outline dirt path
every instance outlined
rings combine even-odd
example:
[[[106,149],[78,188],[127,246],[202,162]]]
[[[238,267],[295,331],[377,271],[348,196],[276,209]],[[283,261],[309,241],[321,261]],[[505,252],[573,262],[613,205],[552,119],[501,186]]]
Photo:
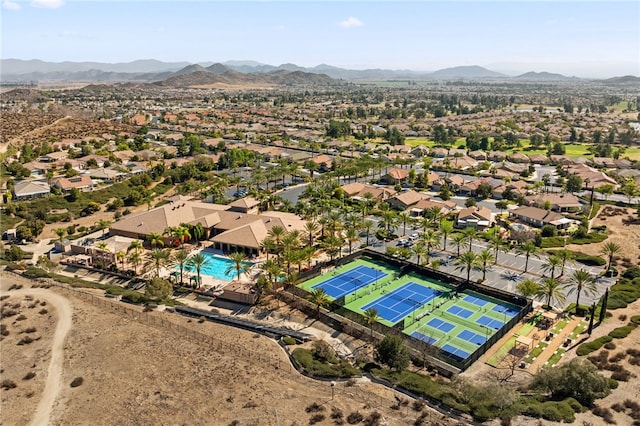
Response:
[[[53,406],[62,388],[61,380],[64,360],[64,342],[66,337],[72,326],[72,310],[70,302],[64,297],[45,289],[33,288],[27,288],[11,292],[11,296],[28,295],[37,296],[46,300],[57,310],[58,316],[58,321],[53,339],[51,350],[51,358],[49,366],[44,390],[35,414],[30,424],[35,426],[50,424],[50,417]]]

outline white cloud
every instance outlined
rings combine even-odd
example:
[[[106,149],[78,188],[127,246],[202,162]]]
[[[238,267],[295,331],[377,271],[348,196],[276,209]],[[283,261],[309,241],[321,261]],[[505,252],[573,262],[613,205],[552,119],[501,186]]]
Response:
[[[353,17],[349,17],[349,18],[343,21],[339,22],[339,26],[346,29],[351,28],[364,26],[363,22],[357,18]]]
[[[32,7],[53,9],[62,7],[64,5],[64,1],[62,0],[32,0],[30,4]]]
[[[20,10],[21,8],[20,4],[17,3],[9,0],[6,0],[2,2],[2,9],[7,10],[11,10],[15,11],[16,10]]]

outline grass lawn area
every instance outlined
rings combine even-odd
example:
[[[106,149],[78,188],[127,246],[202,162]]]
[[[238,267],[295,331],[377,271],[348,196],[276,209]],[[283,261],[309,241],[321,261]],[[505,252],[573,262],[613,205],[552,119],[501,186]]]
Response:
[[[556,335],[562,331],[566,325],[567,325],[570,320],[569,318],[564,318],[554,325],[554,326],[550,331],[555,335]]]
[[[566,351],[564,349],[560,348],[556,350],[556,351],[549,359],[545,365],[549,367],[553,366],[559,362],[563,355]]]
[[[545,350],[548,345],[548,343],[544,342],[540,342],[529,354],[524,360],[527,363],[531,363]]]
[[[577,339],[579,335],[583,333],[587,328],[589,323],[585,321],[581,321],[568,336],[571,339]]]
[[[405,144],[413,147],[415,146],[422,145],[431,148],[435,146],[435,142],[426,138],[412,137],[407,137],[405,140]]]
[[[513,336],[492,356],[485,363],[493,367],[497,367],[507,355],[514,346],[517,338]],[[526,323],[517,330],[515,334],[522,336],[527,336],[533,329],[536,325],[533,323]]]

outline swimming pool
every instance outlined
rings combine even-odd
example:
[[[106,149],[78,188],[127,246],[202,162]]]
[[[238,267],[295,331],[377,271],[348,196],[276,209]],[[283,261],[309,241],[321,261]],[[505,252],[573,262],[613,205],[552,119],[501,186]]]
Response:
[[[207,258],[206,264],[201,269],[201,275],[210,276],[217,279],[227,281],[231,281],[237,278],[237,274],[235,267],[227,274],[227,269],[231,266],[235,266],[234,262],[227,258],[218,256],[204,251],[200,253]],[[196,274],[195,268],[191,268],[187,265],[184,270]],[[178,265],[175,269],[179,270]],[[247,263],[247,265],[252,265],[251,263]]]

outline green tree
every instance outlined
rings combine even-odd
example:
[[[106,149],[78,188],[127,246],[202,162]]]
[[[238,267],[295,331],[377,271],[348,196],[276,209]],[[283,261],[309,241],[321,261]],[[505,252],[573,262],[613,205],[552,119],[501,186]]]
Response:
[[[454,225],[452,221],[450,221],[444,220],[440,222],[439,231],[443,238],[443,250],[447,251],[446,250],[447,244],[447,240],[448,236],[452,234],[454,229]]]
[[[240,280],[241,273],[246,273],[250,271],[251,265],[247,263],[247,256],[242,252],[234,252],[229,255],[229,257],[232,262],[232,264],[226,269],[225,274],[228,274],[234,271],[236,271],[237,276],[237,280]]]
[[[521,245],[516,248],[516,252],[518,255],[525,256],[526,261],[525,262],[525,267],[524,272],[527,273],[528,269],[529,258],[533,256],[534,257],[539,258],[538,254],[540,250],[531,240],[527,240],[524,244]]]
[[[627,178],[620,189],[623,194],[628,198],[628,204],[632,204],[632,198],[638,196],[639,191],[636,183],[633,178]]]
[[[151,232],[147,237],[147,241],[148,241],[152,249],[158,247],[158,246],[162,247],[164,246],[164,242],[162,237],[159,233],[155,232]]]
[[[596,399],[602,398],[610,394],[609,380],[598,372],[597,367],[592,364],[589,360],[582,358],[575,358],[569,362],[562,364],[555,368],[543,368],[535,375],[530,387],[533,390],[541,390],[545,392],[550,392],[553,400],[562,400],[569,397],[575,398],[581,404],[586,407],[591,407]]]
[[[161,268],[166,264],[167,264],[170,258],[169,252],[165,250],[156,248],[151,251],[148,256],[148,261],[149,265],[154,267],[156,272],[156,277],[158,277]]]
[[[462,271],[466,270],[467,282],[471,281],[470,280],[470,273],[473,267],[477,266],[478,262],[478,256],[472,251],[470,250],[465,252],[461,255],[457,257],[455,261],[456,269]]]
[[[457,247],[457,255],[459,258],[460,254],[460,250],[466,239],[465,235],[463,233],[457,232],[459,233],[454,233],[452,238]]]
[[[579,302],[581,293],[583,292],[588,295],[596,294],[597,288],[594,277],[588,272],[586,270],[580,269],[573,272],[565,285],[568,290],[567,295],[570,295],[575,292],[576,294],[576,313],[580,307]]]
[[[319,319],[320,313],[320,308],[328,306],[330,304],[330,300],[328,294],[321,288],[313,289],[307,298],[310,302],[316,306],[316,315]]]
[[[373,327],[377,322],[381,320],[381,318],[378,314],[377,310],[374,308],[370,308],[366,310],[362,314],[366,322],[370,329],[371,335],[371,339],[373,339]]]
[[[516,286],[516,292],[522,296],[526,298],[531,298],[537,295],[539,290],[539,285],[534,280],[530,278],[520,282]]]
[[[183,283],[183,276],[185,267],[189,258],[189,257],[188,253],[184,250],[179,250],[174,256],[174,260],[177,264],[180,272],[180,284],[182,287]]]
[[[384,339],[377,344],[375,350],[375,354],[376,360],[384,364],[397,371],[402,371],[408,367],[410,360],[408,352],[404,344],[402,337],[397,335],[386,335]]]
[[[542,265],[542,268],[545,273],[550,273],[551,277],[551,278],[555,278],[555,273],[556,269],[560,268],[562,264],[562,260],[558,255],[554,254],[547,257],[547,261]]]
[[[63,240],[64,234],[65,236],[66,230],[63,228],[56,228],[55,230],[54,228],[54,232],[58,237],[60,242],[64,241]]]
[[[554,302],[564,304],[566,297],[562,290],[563,286],[557,279],[553,278],[544,278],[539,285],[538,291],[536,295],[538,298],[546,300],[546,305],[550,306]]]
[[[146,284],[145,289],[145,295],[149,298],[153,300],[164,300],[169,297],[173,290],[172,286],[170,282],[156,276]]]
[[[201,253],[197,253],[192,256],[187,260],[187,264],[190,268],[195,269],[197,276],[197,283],[196,287],[201,284],[201,272],[202,268],[206,266],[209,262],[207,257]]]
[[[621,254],[622,254],[622,250],[621,246],[613,242],[609,242],[604,245],[600,251],[600,253],[608,258],[607,270],[611,269],[612,263],[615,258]]]
[[[486,249],[484,249],[477,255],[478,259],[478,263],[482,266],[481,267],[483,273],[483,277],[482,280],[484,281],[486,278],[486,271],[491,268],[489,264],[493,262],[494,261],[494,257],[490,250]]]
[[[581,177],[577,175],[573,174],[572,174],[567,177],[565,184],[565,187],[566,191],[571,193],[578,192],[582,189],[583,182]]]

